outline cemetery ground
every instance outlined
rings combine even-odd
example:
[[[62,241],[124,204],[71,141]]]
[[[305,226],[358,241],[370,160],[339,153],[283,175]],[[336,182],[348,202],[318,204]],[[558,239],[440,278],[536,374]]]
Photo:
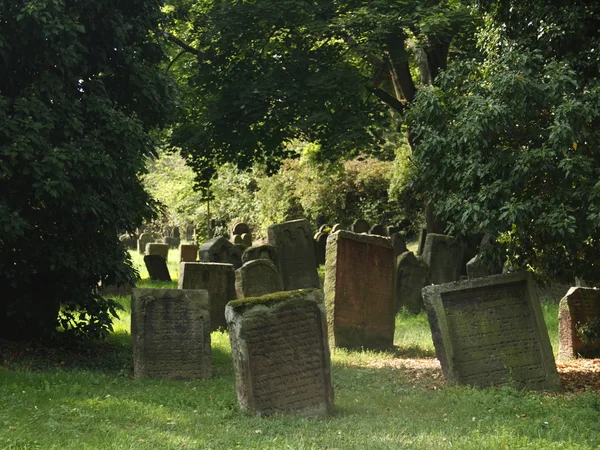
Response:
[[[425,313],[413,316],[401,312],[396,318],[395,351],[380,353],[332,349],[332,367],[335,396],[335,414],[326,418],[308,418],[291,415],[277,415],[266,418],[248,416],[239,410],[236,399],[235,380],[227,332],[216,331],[212,335],[213,376],[210,380],[174,381],[133,378],[129,301],[128,297],[116,297],[124,308],[107,342],[75,345],[58,342],[51,346],[0,341],[0,449],[197,449],[263,448],[282,449],[368,449],[413,448],[508,449],[512,448],[569,449],[599,448],[600,444],[600,360],[583,360],[558,366],[565,393],[526,392],[510,387],[483,389],[447,385],[435,356]],[[557,350],[557,303],[544,303],[542,307],[555,354]],[[141,287],[176,287],[176,282],[151,282],[138,254],[133,255],[142,275]],[[169,269],[173,279],[177,279],[176,251],[170,250]]]

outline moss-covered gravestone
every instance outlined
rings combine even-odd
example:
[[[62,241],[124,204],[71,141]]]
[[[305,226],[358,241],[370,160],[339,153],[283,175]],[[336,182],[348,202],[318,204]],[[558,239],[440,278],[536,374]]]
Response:
[[[235,274],[233,265],[229,264],[194,262],[180,262],[178,285],[178,289],[199,289],[208,291],[210,300],[211,326],[213,331],[221,327],[225,329],[226,325],[224,312],[226,303],[236,298],[235,287]]]
[[[199,247],[194,244],[180,244],[179,249],[179,256],[180,254],[179,261],[182,262],[194,262],[197,260]]]
[[[393,246],[388,238],[345,231],[340,231],[328,236],[324,288],[328,315],[329,337],[332,346],[352,348],[383,349],[392,347],[394,334],[396,307],[395,284],[395,260]]]
[[[437,356],[444,374],[449,382],[485,387],[508,384],[527,389],[560,391],[561,387],[550,342],[533,281],[527,273],[514,273],[426,287],[422,290]]]
[[[461,275],[463,259],[463,246],[450,236],[432,233],[428,233],[426,237],[422,255],[424,262],[429,266],[430,270],[431,282],[434,284],[441,284],[459,280]]]
[[[560,360],[568,360],[580,357],[589,358],[600,358],[600,290],[591,288],[572,287],[560,301],[558,321],[559,331],[559,347],[558,356]]]
[[[279,269],[284,285],[285,290],[293,290],[305,288],[321,288],[318,274],[313,237],[309,223],[305,220],[296,220],[268,226],[268,243],[277,248]]]
[[[242,264],[241,257],[242,251],[235,245],[227,239],[223,237],[215,237],[204,242],[199,249],[199,260],[202,262],[212,262],[230,264],[234,265],[234,269],[240,268]]]
[[[333,393],[329,347],[327,341],[327,330],[322,291],[315,289],[282,292],[265,296],[232,301],[227,305],[226,314],[236,377],[237,397],[240,408],[249,413],[263,416],[278,412],[292,412],[308,415],[325,415],[331,412],[333,407]]]
[[[266,295],[271,293],[283,291],[283,284],[280,276],[274,265],[269,261],[265,259],[258,259],[246,263],[240,268],[235,271],[235,286],[237,298],[256,297]]]
[[[148,255],[158,255],[162,257],[167,261],[168,260],[169,244],[156,242],[146,243],[145,254]]]
[[[177,379],[208,378],[211,374],[210,318],[208,292],[199,290],[150,289],[133,289],[131,305],[131,332],[133,345],[134,377],[143,377]]]

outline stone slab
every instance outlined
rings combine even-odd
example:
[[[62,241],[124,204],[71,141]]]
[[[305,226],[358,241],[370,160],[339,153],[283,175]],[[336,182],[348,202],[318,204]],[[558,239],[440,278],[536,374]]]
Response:
[[[329,347],[327,343],[327,324],[322,292],[316,289],[281,292],[261,297],[232,301],[227,305],[226,314],[235,372],[238,403],[241,409],[251,414],[262,416],[278,413],[295,413],[314,416],[323,416],[331,413],[333,409],[333,390]]]
[[[146,247],[146,243],[147,244],[153,241],[153,237],[151,233],[144,232],[139,235],[137,243],[137,247],[138,253],[143,254],[145,254]]]
[[[133,289],[131,304],[131,331],[133,347],[134,377],[181,379],[206,378],[211,377],[211,350],[209,300],[207,291],[197,290],[152,289]]]
[[[330,235],[327,244],[324,287],[328,319],[330,345],[337,347],[375,349],[390,349],[393,345],[396,308],[395,281],[395,260],[393,246],[388,238],[378,236],[354,233],[347,231],[340,231]]]
[[[199,248],[196,244],[180,244],[179,249],[179,262],[193,262],[197,261]]]
[[[434,284],[441,284],[459,280],[462,272],[463,252],[463,246],[452,237],[450,236],[432,233],[428,233],[426,238],[422,256],[423,259],[430,269],[431,282]]]
[[[202,262],[210,262],[232,264],[236,270],[238,268],[242,265],[241,257],[242,251],[235,245],[227,239],[221,236],[207,240],[199,247],[199,260]]]
[[[526,273],[514,273],[426,287],[422,290],[437,356],[440,361],[444,374],[449,382],[485,387],[509,384],[526,389],[558,391],[562,389],[542,312],[531,276]]]
[[[586,343],[581,338],[578,333],[578,328],[590,321],[596,321],[600,320],[600,290],[592,288],[576,287],[572,287],[562,299],[559,304],[558,326],[559,342],[558,358],[561,360],[572,360],[580,357],[587,358],[596,358],[600,357],[600,339]]]
[[[423,299],[421,292],[423,288],[429,284],[429,268],[423,260],[412,253],[407,251],[397,257],[397,285],[396,289],[397,299],[397,309],[405,308],[410,313],[417,314],[424,308]]]
[[[168,254],[170,246],[165,243],[152,242],[146,244],[145,253],[147,255],[158,255],[162,257],[168,262]]]
[[[351,227],[351,231],[358,234],[363,233],[368,233],[370,228],[369,224],[366,220],[362,219],[357,219],[352,223]]]
[[[283,283],[279,274],[273,263],[265,259],[259,259],[245,263],[240,268],[235,271],[235,288],[238,299],[249,297],[257,297],[276,292],[283,291]]]
[[[278,257],[277,248],[271,245],[265,244],[259,244],[246,248],[242,255],[242,263],[246,263],[249,261],[259,259],[266,259],[272,262],[277,269],[279,265],[278,262]]]
[[[168,270],[166,259],[159,255],[144,255],[144,262],[148,272],[151,279],[155,281],[172,281]]]

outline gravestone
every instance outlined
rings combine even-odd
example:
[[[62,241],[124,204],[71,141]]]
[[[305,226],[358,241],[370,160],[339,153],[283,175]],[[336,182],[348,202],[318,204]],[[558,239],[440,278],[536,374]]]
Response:
[[[235,273],[232,264],[196,262],[180,262],[178,285],[178,289],[199,289],[208,291],[210,302],[211,331],[217,330],[220,327],[226,327],[224,312],[227,302],[236,298],[235,289]]]
[[[246,233],[250,233],[250,229],[248,223],[238,222],[233,225],[232,230],[232,234],[236,235],[241,235]]]
[[[153,242],[146,244],[145,253],[147,255],[158,255],[168,261],[168,253],[170,248],[168,244],[162,243]]]
[[[164,238],[164,242],[170,246],[168,247],[175,249],[179,247],[180,243],[180,239],[178,238],[168,236]]]
[[[429,233],[428,232],[422,257],[424,261],[430,268],[431,282],[434,284],[441,284],[459,280],[462,268],[463,248],[453,237],[439,234]]]
[[[277,247],[279,268],[278,268],[283,280],[285,290],[293,290],[305,288],[320,288],[320,280],[317,272],[317,268],[314,245],[312,235],[309,224],[306,220],[296,220],[268,226],[268,244]]]
[[[426,287],[422,290],[437,357],[440,361],[443,372],[449,382],[485,387],[511,383],[521,388],[539,390],[562,390],[540,304],[537,298],[533,279],[526,273],[514,273]]]
[[[385,226],[380,224],[376,224],[378,225],[374,225],[369,231],[369,234],[381,236],[386,236],[388,235],[387,230]]]
[[[143,254],[145,254],[146,246],[149,243],[153,241],[153,237],[152,237],[151,233],[150,233],[145,232],[140,234],[137,243],[137,247],[138,253]]]
[[[489,267],[483,260],[482,255],[476,255],[466,264],[467,276],[470,279],[484,277],[492,275],[491,271]]]
[[[365,220],[361,219],[357,219],[352,223],[351,227],[351,231],[358,234],[363,233],[368,233],[370,228],[370,227],[369,223]]]
[[[119,240],[125,244],[128,248],[129,249],[136,249],[137,245],[137,240],[132,236],[126,233],[119,236]]]
[[[416,257],[417,256],[423,257],[423,253],[425,245],[427,234],[428,233],[426,228],[421,228],[418,239],[418,245]]]
[[[416,314],[420,312],[423,308],[423,298],[421,292],[422,289],[429,284],[429,268],[425,262],[420,258],[416,257],[412,252],[406,252],[397,257],[397,286],[396,290],[397,298],[397,309],[404,307],[411,313]]]
[[[325,265],[325,255],[328,233],[317,232],[314,237],[315,249],[316,260],[318,265]]]
[[[322,233],[326,232],[327,229],[330,228],[327,224],[324,224],[320,226],[319,227],[317,231]]]
[[[600,339],[593,339],[588,342],[584,342],[578,332],[579,328],[589,323],[597,326],[600,325],[600,290],[591,288],[577,287],[572,287],[561,300],[559,306],[558,325],[559,343],[558,358],[561,360],[571,360],[579,357],[590,358],[596,358],[600,357]]]
[[[342,225],[339,223],[337,223],[332,226],[330,233],[334,233],[343,229]]]
[[[324,416],[333,411],[333,391],[330,356],[327,340],[327,327],[322,291],[315,289],[275,293],[260,297],[232,301],[227,305],[226,314],[235,372],[238,404],[243,411],[259,416],[264,416],[279,412],[290,412],[314,416]]]
[[[180,259],[179,257],[179,262],[193,262],[197,260],[198,253],[199,247],[194,244],[180,244],[179,249]]]
[[[178,379],[209,378],[211,374],[211,353],[209,299],[207,291],[164,289],[133,289],[131,304],[131,332],[133,348],[134,377],[144,377]]]
[[[278,267],[278,261],[277,248],[271,245],[265,244],[256,245],[249,247],[243,252],[242,257],[242,263],[246,263],[249,261],[259,259],[266,259],[272,262],[277,269]]]
[[[144,262],[150,277],[154,281],[171,281],[171,278],[168,269],[166,260],[162,256],[158,255],[144,255]]]
[[[240,267],[242,263],[241,258],[241,250],[227,239],[221,236],[219,236],[208,240],[199,247],[199,260],[202,262],[215,262],[219,263],[232,264],[235,270]]]
[[[243,264],[240,268],[235,271],[235,287],[237,298],[257,297],[276,292],[283,291],[283,283],[279,274],[273,263],[265,259],[257,259]]]
[[[232,235],[231,239],[230,239],[233,244],[243,244],[243,242],[242,235],[237,234],[233,234],[235,235]]]
[[[390,235],[390,239],[394,248],[395,256],[397,257],[408,251],[406,244],[405,236],[397,232]]]
[[[328,318],[330,345],[338,347],[376,349],[392,348],[393,343],[396,308],[395,283],[395,262],[394,251],[389,239],[377,236],[342,231],[328,236],[324,287]]]
[[[241,235],[242,241],[241,243],[245,245],[246,247],[250,247],[252,244],[252,235],[249,233],[244,233]]]

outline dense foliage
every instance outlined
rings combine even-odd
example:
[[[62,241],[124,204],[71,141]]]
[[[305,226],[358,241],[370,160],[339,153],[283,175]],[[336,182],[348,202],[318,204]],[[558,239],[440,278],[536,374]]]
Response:
[[[153,152],[153,144],[146,130],[163,122],[171,96],[170,84],[163,73],[155,68],[163,59],[162,49],[156,44],[160,11],[155,1],[135,0],[126,2],[49,0],[34,2],[17,0],[0,2],[0,287],[0,335],[7,337],[24,337],[49,334],[56,327],[59,306],[63,304],[62,326],[98,337],[110,329],[110,314],[114,312],[114,304],[98,295],[98,283],[131,283],[136,277],[125,247],[117,239],[118,232],[131,231],[154,211],[137,178],[144,165],[145,156]]]
[[[437,81],[436,86],[421,90],[412,111],[411,127],[415,146],[414,160],[418,168],[419,187],[435,204],[437,213],[448,222],[448,231],[457,234],[491,232],[503,245],[504,258],[515,268],[527,268],[543,275],[571,280],[576,275],[590,281],[599,281],[600,249],[600,154],[598,150],[600,143],[600,85],[597,78],[600,60],[597,54],[600,2],[587,2],[574,5],[557,2],[528,1],[524,2],[491,2],[485,28],[480,29],[479,40],[486,60],[453,65]]]

